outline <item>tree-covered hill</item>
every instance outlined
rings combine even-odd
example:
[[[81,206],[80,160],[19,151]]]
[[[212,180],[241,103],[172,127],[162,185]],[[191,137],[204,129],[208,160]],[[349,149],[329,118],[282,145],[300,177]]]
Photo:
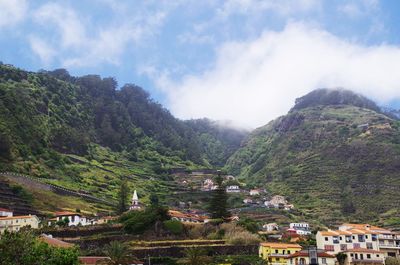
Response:
[[[227,170],[256,185],[264,186],[274,194],[283,194],[310,218],[317,218],[327,224],[348,218],[352,220],[371,221],[384,217],[387,223],[400,223],[400,207],[398,196],[400,189],[400,123],[381,113],[379,108],[370,100],[346,90],[327,90],[321,89],[313,92],[297,100],[294,108],[287,114],[252,132],[243,145],[228,161],[226,166]]]
[[[152,179],[161,181],[168,169],[178,167],[194,168],[199,167],[212,167],[224,165],[226,160],[239,146],[247,132],[224,128],[217,123],[209,120],[198,120],[184,121],[177,119],[167,110],[151,99],[148,93],[136,85],[126,84],[119,88],[114,78],[102,78],[96,75],[73,77],[64,69],[52,71],[28,72],[9,65],[0,65],[0,171],[14,171],[46,179],[50,182],[76,189],[85,189],[95,194],[115,196],[120,176],[131,176],[130,185],[147,192],[157,190],[157,186]],[[159,190],[168,190],[166,181]]]

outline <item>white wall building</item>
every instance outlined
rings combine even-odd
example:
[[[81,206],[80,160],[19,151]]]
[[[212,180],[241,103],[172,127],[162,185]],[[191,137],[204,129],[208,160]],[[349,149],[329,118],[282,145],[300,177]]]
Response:
[[[68,226],[76,226],[81,225],[83,226],[90,225],[90,224],[87,219],[87,218],[78,213],[71,212],[65,211],[61,211],[63,212],[56,212],[55,216],[56,214],[55,221],[57,222],[65,219],[66,217],[69,221]]]
[[[0,208],[0,217],[11,217],[13,216],[13,212],[11,210],[4,208]]]
[[[240,189],[238,185],[232,185],[227,187],[226,188],[226,192],[231,193],[240,193]]]
[[[310,235],[311,233],[310,227],[308,223],[290,223],[290,225],[289,225],[291,229],[295,230],[298,235]]]
[[[36,229],[39,227],[39,218],[35,215],[28,215],[26,216],[16,216],[4,217],[0,217],[0,233],[2,233],[6,230],[13,232],[18,231],[23,227],[26,226]]]

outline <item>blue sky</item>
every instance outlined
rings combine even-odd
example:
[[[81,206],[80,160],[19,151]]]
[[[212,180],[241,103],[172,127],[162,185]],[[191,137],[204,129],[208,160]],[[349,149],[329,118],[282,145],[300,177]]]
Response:
[[[144,1],[114,1],[108,0],[50,1],[0,0],[0,60],[28,70],[67,68],[72,75],[96,74],[115,77],[120,85],[134,83],[148,90],[154,99],[166,106],[176,116],[183,119],[206,117],[252,128],[263,125],[272,119],[287,112],[293,104],[294,99],[318,87],[345,87],[361,93],[385,105],[399,106],[400,90],[400,28],[400,1],[357,0],[341,1],[293,0],[262,0]]]

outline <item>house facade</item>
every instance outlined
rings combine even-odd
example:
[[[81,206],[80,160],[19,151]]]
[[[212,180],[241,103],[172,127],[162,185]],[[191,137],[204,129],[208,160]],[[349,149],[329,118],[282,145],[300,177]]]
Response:
[[[0,208],[0,217],[12,217],[13,215],[13,211],[10,210],[5,208]]]
[[[11,232],[15,232],[20,230],[23,227],[29,226],[30,227],[36,229],[39,227],[39,218],[35,215],[28,215],[26,216],[18,216],[4,217],[0,217],[0,234],[2,233],[6,230]]]
[[[68,225],[69,226],[76,226],[80,225],[85,226],[90,224],[87,219],[87,218],[78,213],[71,212],[65,211],[61,211],[63,212],[56,212],[55,215],[56,216],[53,220],[56,222],[64,220],[66,218],[69,220]]]
[[[345,265],[380,265],[385,264],[385,253],[386,252],[369,249],[365,249],[359,248],[361,249],[349,249],[343,252],[346,254]]]
[[[302,248],[301,246],[297,244],[293,244],[277,243],[263,242],[265,243],[260,243],[259,250],[259,256],[265,260],[267,260],[269,265],[287,265],[290,255],[291,255],[301,250]]]
[[[188,213],[183,213],[179,211],[173,210],[169,210],[168,213],[172,220],[177,220],[181,222],[188,223],[196,223],[200,224],[203,223],[207,223],[209,220],[210,219],[206,216],[196,214]]]
[[[385,257],[389,256],[396,257],[400,257],[400,236],[399,234],[380,227],[372,226],[368,224],[344,224],[339,227],[339,230],[319,231],[316,236],[317,247],[325,250],[330,254],[336,254],[340,252],[345,252],[349,250],[356,250],[361,249],[377,251],[382,251]]]
[[[240,193],[240,189],[238,185],[232,185],[227,187],[226,188],[226,192],[229,193]]]
[[[307,265],[311,264],[308,250],[302,250],[290,255],[289,254],[287,265]],[[322,250],[317,250],[317,261],[319,265],[335,265],[336,263],[336,257],[333,255],[331,255]]]
[[[295,230],[295,231],[297,235],[311,235],[311,232],[309,224],[304,222],[302,223],[290,223],[289,228]]]

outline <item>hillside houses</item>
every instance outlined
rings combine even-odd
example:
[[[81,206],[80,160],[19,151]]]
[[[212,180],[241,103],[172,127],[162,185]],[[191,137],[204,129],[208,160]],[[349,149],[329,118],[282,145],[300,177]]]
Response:
[[[366,224],[342,224],[338,230],[319,231],[316,236],[317,246],[325,250],[331,254],[336,254],[340,252],[350,253],[348,258],[361,259],[381,260],[382,256],[400,257],[400,234],[386,229]]]
[[[271,200],[267,201],[264,202],[265,206],[269,208],[274,208],[279,209],[290,210],[294,208],[293,204],[289,204],[285,197],[280,195],[276,195],[272,197]]]
[[[39,228],[39,218],[35,215],[25,215],[23,216],[12,216],[0,217],[0,234],[4,232],[6,230],[13,232],[17,232],[18,231],[23,227],[30,227],[35,229]]]

